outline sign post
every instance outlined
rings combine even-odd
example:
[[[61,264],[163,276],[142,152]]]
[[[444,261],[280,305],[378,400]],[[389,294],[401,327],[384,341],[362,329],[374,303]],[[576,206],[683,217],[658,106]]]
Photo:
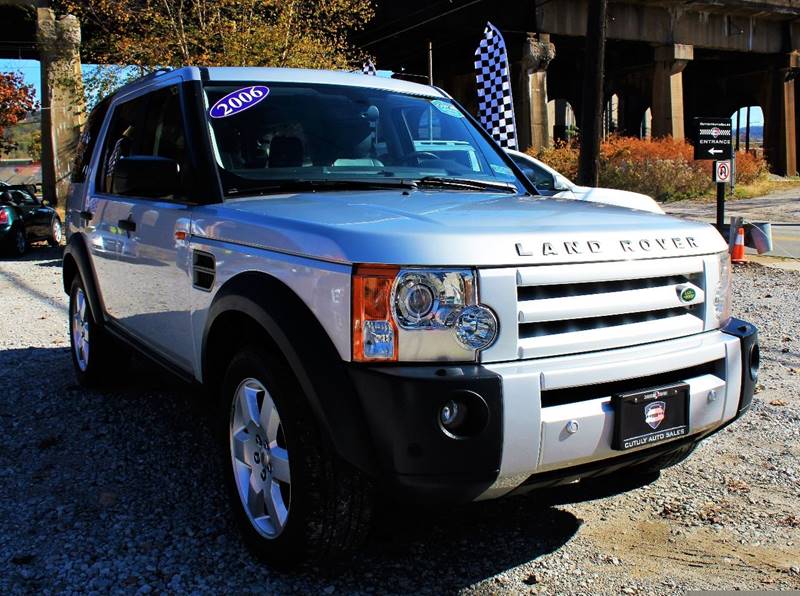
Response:
[[[710,117],[694,117],[694,160],[714,160],[713,179],[717,186],[716,200],[717,198],[716,221],[717,229],[722,232],[724,221],[724,201],[725,183],[732,183],[732,161],[733,157],[732,144],[732,126],[730,118]]]

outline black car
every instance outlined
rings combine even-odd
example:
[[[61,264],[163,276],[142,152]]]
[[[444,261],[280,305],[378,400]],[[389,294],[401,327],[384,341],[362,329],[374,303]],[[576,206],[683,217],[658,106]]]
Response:
[[[61,220],[55,210],[48,204],[35,196],[27,187],[0,185],[0,245],[6,251],[19,256],[26,252],[31,242],[38,241],[46,241],[52,246],[60,245],[63,233]]]

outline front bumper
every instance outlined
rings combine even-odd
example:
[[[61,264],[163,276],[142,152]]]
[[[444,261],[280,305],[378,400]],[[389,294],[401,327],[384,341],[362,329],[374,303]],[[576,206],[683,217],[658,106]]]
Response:
[[[548,486],[613,471],[692,446],[742,415],[752,402],[758,367],[758,340],[755,326],[733,318],[724,329],[642,346],[552,358],[466,366],[422,366],[350,367],[350,371],[370,432],[384,486],[421,501],[463,501],[499,497],[521,486]],[[651,446],[621,452],[611,448],[615,418],[610,397],[615,394],[680,381],[690,384],[688,436]],[[438,422],[438,411],[448,400],[464,392],[473,392],[481,396],[489,414],[483,430],[470,438],[454,439],[443,432]],[[577,432],[566,431],[568,424]]]

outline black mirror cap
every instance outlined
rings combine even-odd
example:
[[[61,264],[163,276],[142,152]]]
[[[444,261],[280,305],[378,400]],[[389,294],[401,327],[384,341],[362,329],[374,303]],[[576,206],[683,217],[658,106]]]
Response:
[[[180,187],[180,166],[177,161],[169,158],[154,156],[135,156],[119,157],[114,169],[111,192],[115,194],[159,198],[176,195]]]

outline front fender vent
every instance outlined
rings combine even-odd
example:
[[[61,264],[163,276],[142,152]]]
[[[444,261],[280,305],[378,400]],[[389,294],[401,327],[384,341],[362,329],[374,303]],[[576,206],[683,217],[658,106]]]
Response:
[[[214,285],[215,277],[215,258],[213,254],[198,250],[193,250],[192,271],[193,287],[203,291],[210,291]]]

